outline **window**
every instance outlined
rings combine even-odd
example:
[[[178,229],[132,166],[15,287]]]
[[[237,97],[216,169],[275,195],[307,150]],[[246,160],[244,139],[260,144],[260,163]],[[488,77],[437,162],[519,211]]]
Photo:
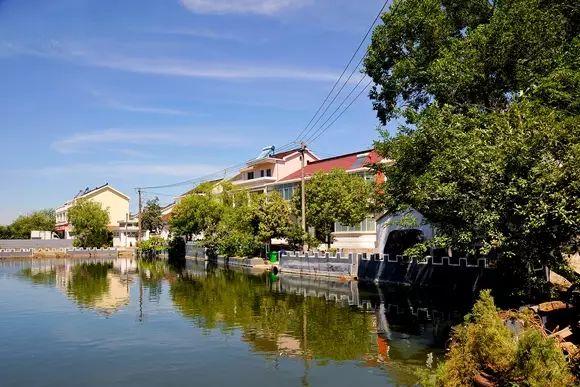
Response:
[[[267,169],[266,171],[266,175],[267,177],[271,177],[272,176],[272,172],[271,169]]]
[[[354,226],[345,226],[335,222],[335,232],[372,232],[376,231],[376,223],[373,217],[369,217],[362,222]]]
[[[260,173],[260,177],[264,177],[265,175],[265,170],[261,170]]]
[[[291,184],[282,184],[274,187],[274,190],[277,191],[284,200],[290,200],[292,197],[294,193],[295,184],[293,183],[289,183]]]
[[[254,172],[252,171],[253,172],[248,172],[247,175],[247,179],[250,180],[254,179]]]

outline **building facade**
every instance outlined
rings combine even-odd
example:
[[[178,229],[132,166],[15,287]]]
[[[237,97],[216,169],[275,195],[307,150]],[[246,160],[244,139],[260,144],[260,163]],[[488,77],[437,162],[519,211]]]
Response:
[[[274,147],[269,147],[263,149],[261,154],[255,159],[248,162],[244,168],[240,169],[239,173],[229,180],[236,186],[245,189],[251,192],[259,192],[266,193],[268,185],[281,180],[301,169],[301,148],[276,153]],[[318,157],[307,148],[304,152],[305,163],[317,161]]]
[[[66,202],[55,210],[56,220],[56,225],[55,229],[60,236],[66,239],[70,239],[74,238],[74,232],[68,220],[68,209],[79,200],[90,200],[100,204],[102,208],[108,212],[109,216],[109,221],[108,226],[109,230],[113,232],[114,236],[118,236],[119,224],[128,220],[130,215],[129,208],[130,198],[107,183],[101,186],[91,189],[87,188],[78,192],[74,197]]]
[[[324,159],[313,160],[308,162],[304,169],[305,180],[309,180],[316,172],[329,172],[335,169],[341,169],[351,174],[357,174],[367,180],[375,180],[376,178],[370,169],[368,165],[379,162],[383,159],[372,149],[337,156]],[[360,223],[354,226],[347,226],[335,223],[334,227],[332,248],[343,250],[373,252],[376,248],[376,219],[375,214],[370,214],[367,218]],[[266,185],[267,192],[277,192],[286,200],[290,200],[295,193],[300,191],[300,186],[302,171],[300,167],[297,170],[273,183]]]

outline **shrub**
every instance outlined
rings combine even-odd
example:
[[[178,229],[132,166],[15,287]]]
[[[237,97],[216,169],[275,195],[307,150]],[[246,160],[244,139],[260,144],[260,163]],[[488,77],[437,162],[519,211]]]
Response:
[[[563,354],[554,339],[546,337],[534,322],[533,317],[527,313],[511,313],[508,320],[514,324],[523,326],[520,332],[510,329],[496,308],[489,291],[482,291],[471,313],[466,316],[463,324],[455,328],[452,337],[453,344],[444,362],[438,366],[434,373],[424,373],[421,378],[422,385],[443,386],[471,386],[475,377],[479,375],[486,375],[499,385],[558,386],[573,385],[574,380]]]

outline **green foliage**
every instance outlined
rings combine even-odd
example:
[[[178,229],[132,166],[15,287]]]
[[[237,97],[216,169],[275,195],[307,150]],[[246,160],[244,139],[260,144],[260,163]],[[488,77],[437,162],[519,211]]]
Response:
[[[269,244],[272,238],[283,238],[287,236],[292,223],[292,215],[291,208],[288,202],[283,199],[277,192],[273,192],[267,195],[259,195],[252,198],[251,206],[254,228],[257,224],[256,235],[258,241],[265,244]]]
[[[167,247],[167,243],[165,239],[160,236],[154,235],[150,235],[149,239],[140,241],[138,248],[140,252],[145,253],[158,253],[164,251]]]
[[[254,211],[254,207],[248,204],[244,205],[238,205],[234,207],[225,207],[223,216],[217,228],[214,238],[210,244],[216,246],[217,252],[222,255],[229,256],[253,256],[259,253],[261,245],[259,241],[256,237],[258,225]]]
[[[111,245],[112,240],[112,236],[107,227],[109,223],[109,217],[108,210],[103,209],[100,203],[88,200],[80,199],[75,202],[68,210],[68,216],[69,222],[72,226],[74,234],[74,239],[73,244],[78,247],[95,247],[99,248]]]
[[[55,226],[55,213],[53,209],[45,209],[43,210],[35,211],[29,214],[20,216],[16,219],[8,226],[0,226],[0,239],[30,239],[30,232],[34,230],[45,231],[53,231]]]
[[[529,267],[545,264],[561,272],[566,270],[565,255],[577,251],[580,228],[580,124],[579,114],[580,66],[579,9],[564,1],[517,0],[490,2],[486,0],[465,0],[454,2],[443,0],[398,0],[383,17],[384,24],[376,28],[365,64],[367,73],[376,83],[371,95],[381,123],[401,115],[407,120],[394,137],[385,131],[376,146],[379,153],[396,162],[376,166],[386,177],[382,198],[386,211],[392,212],[415,208],[437,227],[439,236],[445,239],[450,247],[473,254],[490,254],[499,258],[500,273],[511,276],[503,281],[514,286],[521,295],[544,285],[530,275]]]
[[[313,227],[321,238],[330,245],[335,222],[349,226],[353,226],[363,221],[368,215],[371,208],[371,196],[372,186],[360,176],[349,174],[343,170],[336,169],[328,173],[315,173],[305,186],[306,204],[306,219],[308,227]],[[296,194],[293,198],[294,207],[297,214],[301,213],[301,196]]]
[[[513,313],[508,320],[522,325],[522,331],[517,333],[509,328],[498,312],[489,291],[482,291],[479,299],[474,306],[472,312],[466,316],[463,324],[455,328],[452,337],[452,345],[444,363],[440,364],[435,372],[423,374],[422,384],[437,386],[472,386],[474,377],[483,373],[501,385],[552,386],[564,386],[573,385],[573,379],[563,354],[554,339],[543,335],[528,313]]]
[[[148,230],[152,233],[158,233],[163,227],[162,213],[161,208],[159,204],[159,200],[156,196],[156,198],[147,201],[145,206],[142,211],[141,216],[141,225],[142,231]]]
[[[216,228],[223,214],[224,207],[220,200],[208,193],[192,193],[184,198],[175,205],[170,222],[170,227],[173,234],[178,235],[195,235],[204,234]]]
[[[578,112],[578,34],[580,9],[566,0],[513,0],[503,1],[473,0],[397,0],[382,17],[383,23],[375,29],[365,62],[365,71],[376,83],[370,95],[382,124],[398,114],[415,112],[436,102],[441,106],[448,104],[459,110],[465,105],[474,104],[494,109],[503,109],[520,93],[541,95],[556,105]]]

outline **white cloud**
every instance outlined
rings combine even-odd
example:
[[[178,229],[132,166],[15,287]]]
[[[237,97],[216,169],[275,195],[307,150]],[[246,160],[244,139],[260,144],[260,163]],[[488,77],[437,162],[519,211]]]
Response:
[[[115,102],[107,104],[110,108],[118,110],[141,113],[148,113],[166,115],[178,115],[183,116],[192,114],[189,112],[184,110],[168,108],[159,107],[143,106],[129,105]]]
[[[210,14],[220,14],[235,13],[242,14],[247,13],[267,15],[273,15],[289,9],[302,7],[311,1],[305,0],[181,0],[183,6],[195,13]]]
[[[96,149],[102,150],[104,145],[109,145],[118,146],[125,151],[129,145],[163,145],[199,147],[208,146],[233,147],[245,144],[246,140],[240,137],[221,133],[220,135],[219,130],[210,129],[204,133],[187,128],[174,130],[161,128],[154,131],[148,130],[148,131],[129,129],[109,129],[91,132],[76,133],[53,142],[50,147],[58,152],[65,154],[84,152]],[[207,134],[211,132],[211,136]]]
[[[228,33],[215,31],[210,29],[192,28],[175,28],[173,29],[168,29],[158,30],[152,31],[160,34],[184,36],[215,40],[231,41],[233,42],[242,43],[247,41],[247,39],[240,36]]]
[[[276,79],[331,82],[338,78],[339,73],[331,70],[294,67],[284,67],[273,64],[240,63],[210,62],[203,62],[180,59],[174,59],[163,56],[151,57],[130,56],[66,44],[52,40],[48,46],[40,47],[19,46],[9,43],[0,44],[0,55],[30,55],[53,59],[72,61],[79,64],[90,66],[137,73],[171,76],[231,80]]]
[[[225,65],[221,63],[203,63],[181,60],[141,58],[116,56],[93,58],[87,63],[95,66],[137,73],[200,78],[224,79],[233,80],[256,79],[286,79],[312,81],[333,81],[338,78],[338,74],[332,71],[285,67],[268,66],[248,64],[249,65],[237,64]]]
[[[67,176],[76,175],[91,176],[91,178],[113,178],[131,176],[163,176],[183,178],[191,178],[211,174],[224,168],[222,165],[202,164],[156,164],[138,163],[110,162],[109,163],[89,164],[84,163],[45,167],[26,172],[43,176]]]

